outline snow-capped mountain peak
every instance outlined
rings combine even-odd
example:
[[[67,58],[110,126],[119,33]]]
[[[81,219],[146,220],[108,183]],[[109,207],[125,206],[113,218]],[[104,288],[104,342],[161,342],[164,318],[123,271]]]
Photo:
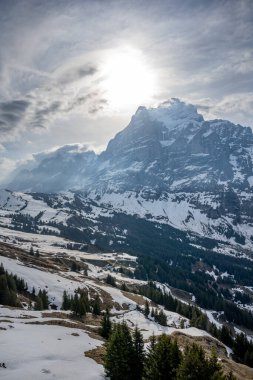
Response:
[[[199,122],[203,122],[203,116],[197,113],[197,109],[194,105],[188,104],[176,98],[172,98],[172,99],[162,103],[158,107],[149,109],[150,118],[155,121],[155,120],[160,122],[164,124],[168,128],[173,128],[179,126],[183,124],[195,121]]]
[[[23,168],[8,186],[11,190],[51,192],[73,189],[98,192],[115,191],[119,192],[132,191],[141,191],[145,188],[152,190],[171,192],[221,191],[225,187],[247,191],[253,183],[253,137],[251,129],[240,126],[224,120],[205,121],[194,106],[174,98],[154,108],[139,107],[127,127],[116,135],[109,143],[106,150],[98,156],[94,152],[86,151],[78,145],[62,147],[55,151],[39,156],[38,163],[32,168]]]

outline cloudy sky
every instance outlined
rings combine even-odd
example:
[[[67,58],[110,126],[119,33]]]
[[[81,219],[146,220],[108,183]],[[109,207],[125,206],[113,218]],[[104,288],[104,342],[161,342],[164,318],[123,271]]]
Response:
[[[155,105],[171,97],[177,97],[197,105],[206,118],[225,118],[237,123],[253,126],[253,0],[247,0],[151,0],[78,0],[0,0],[0,181],[19,163],[32,157],[33,153],[42,152],[64,144],[83,143],[99,152],[116,133],[128,124],[131,116],[139,105]]]

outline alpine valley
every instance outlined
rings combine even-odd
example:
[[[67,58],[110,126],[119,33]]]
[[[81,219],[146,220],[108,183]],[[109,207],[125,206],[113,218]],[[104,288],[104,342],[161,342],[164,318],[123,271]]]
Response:
[[[246,348],[247,358],[240,356],[231,342],[244,332],[248,343],[253,339],[253,140],[252,129],[223,120],[205,120],[196,107],[174,98],[155,108],[139,107],[127,127],[115,136],[109,143],[105,151],[98,155],[79,144],[67,145],[52,151],[35,155],[33,160],[24,165],[14,173],[10,182],[0,192],[0,239],[4,266],[9,271],[21,273],[28,283],[38,285],[34,272],[45,267],[41,260],[46,256],[48,269],[66,271],[71,262],[77,261],[88,277],[88,287],[101,289],[119,304],[128,303],[129,313],[135,313],[137,293],[145,299],[162,305],[175,316],[171,325],[174,329],[188,330],[194,327],[193,336],[199,335],[195,331],[206,331],[234,350],[235,359],[253,367],[253,348]],[[130,296],[100,284],[108,274],[114,276],[120,286],[126,283]],[[60,307],[58,296],[59,279],[48,273],[48,293],[53,292],[55,306]],[[68,288],[73,290],[81,275],[72,273],[71,279],[64,275]],[[159,293],[172,295],[178,303],[171,306],[166,298],[158,297]],[[26,253],[32,248],[40,252],[40,259],[27,254],[28,259],[24,259]],[[142,324],[142,310],[138,310],[138,318],[133,314],[134,323]],[[239,378],[247,378],[243,370],[232,367]],[[143,329],[155,330],[152,317]],[[197,308],[201,314],[192,315],[185,306]],[[26,264],[25,269],[21,269],[20,261]],[[128,302],[121,297],[129,297]],[[186,322],[180,322],[184,316]]]

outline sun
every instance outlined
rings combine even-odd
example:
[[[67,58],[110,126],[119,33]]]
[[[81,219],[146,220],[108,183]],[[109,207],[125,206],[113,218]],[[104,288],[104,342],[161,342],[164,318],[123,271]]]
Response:
[[[102,87],[106,94],[106,97],[111,107],[117,109],[123,109],[133,105],[136,106],[149,102],[153,96],[155,91],[155,76],[153,71],[146,61],[141,51],[131,48],[123,48],[125,49],[120,49],[110,52],[105,60],[103,70],[103,79]]]

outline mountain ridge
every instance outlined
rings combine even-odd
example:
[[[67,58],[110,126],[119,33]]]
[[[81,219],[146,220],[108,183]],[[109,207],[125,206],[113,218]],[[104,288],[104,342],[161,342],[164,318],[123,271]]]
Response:
[[[223,185],[230,185],[234,188],[247,189],[253,185],[253,138],[251,129],[223,120],[217,120],[205,121],[193,105],[188,105],[175,98],[155,108],[139,107],[128,126],[110,140],[105,151],[98,155],[90,151],[82,151],[78,145],[62,147],[45,155],[44,159],[40,157],[38,165],[30,170],[24,167],[6,187],[12,190],[23,191],[57,192],[68,190],[95,190],[105,192],[115,190],[120,192],[141,190],[145,186],[171,192],[212,190]]]

